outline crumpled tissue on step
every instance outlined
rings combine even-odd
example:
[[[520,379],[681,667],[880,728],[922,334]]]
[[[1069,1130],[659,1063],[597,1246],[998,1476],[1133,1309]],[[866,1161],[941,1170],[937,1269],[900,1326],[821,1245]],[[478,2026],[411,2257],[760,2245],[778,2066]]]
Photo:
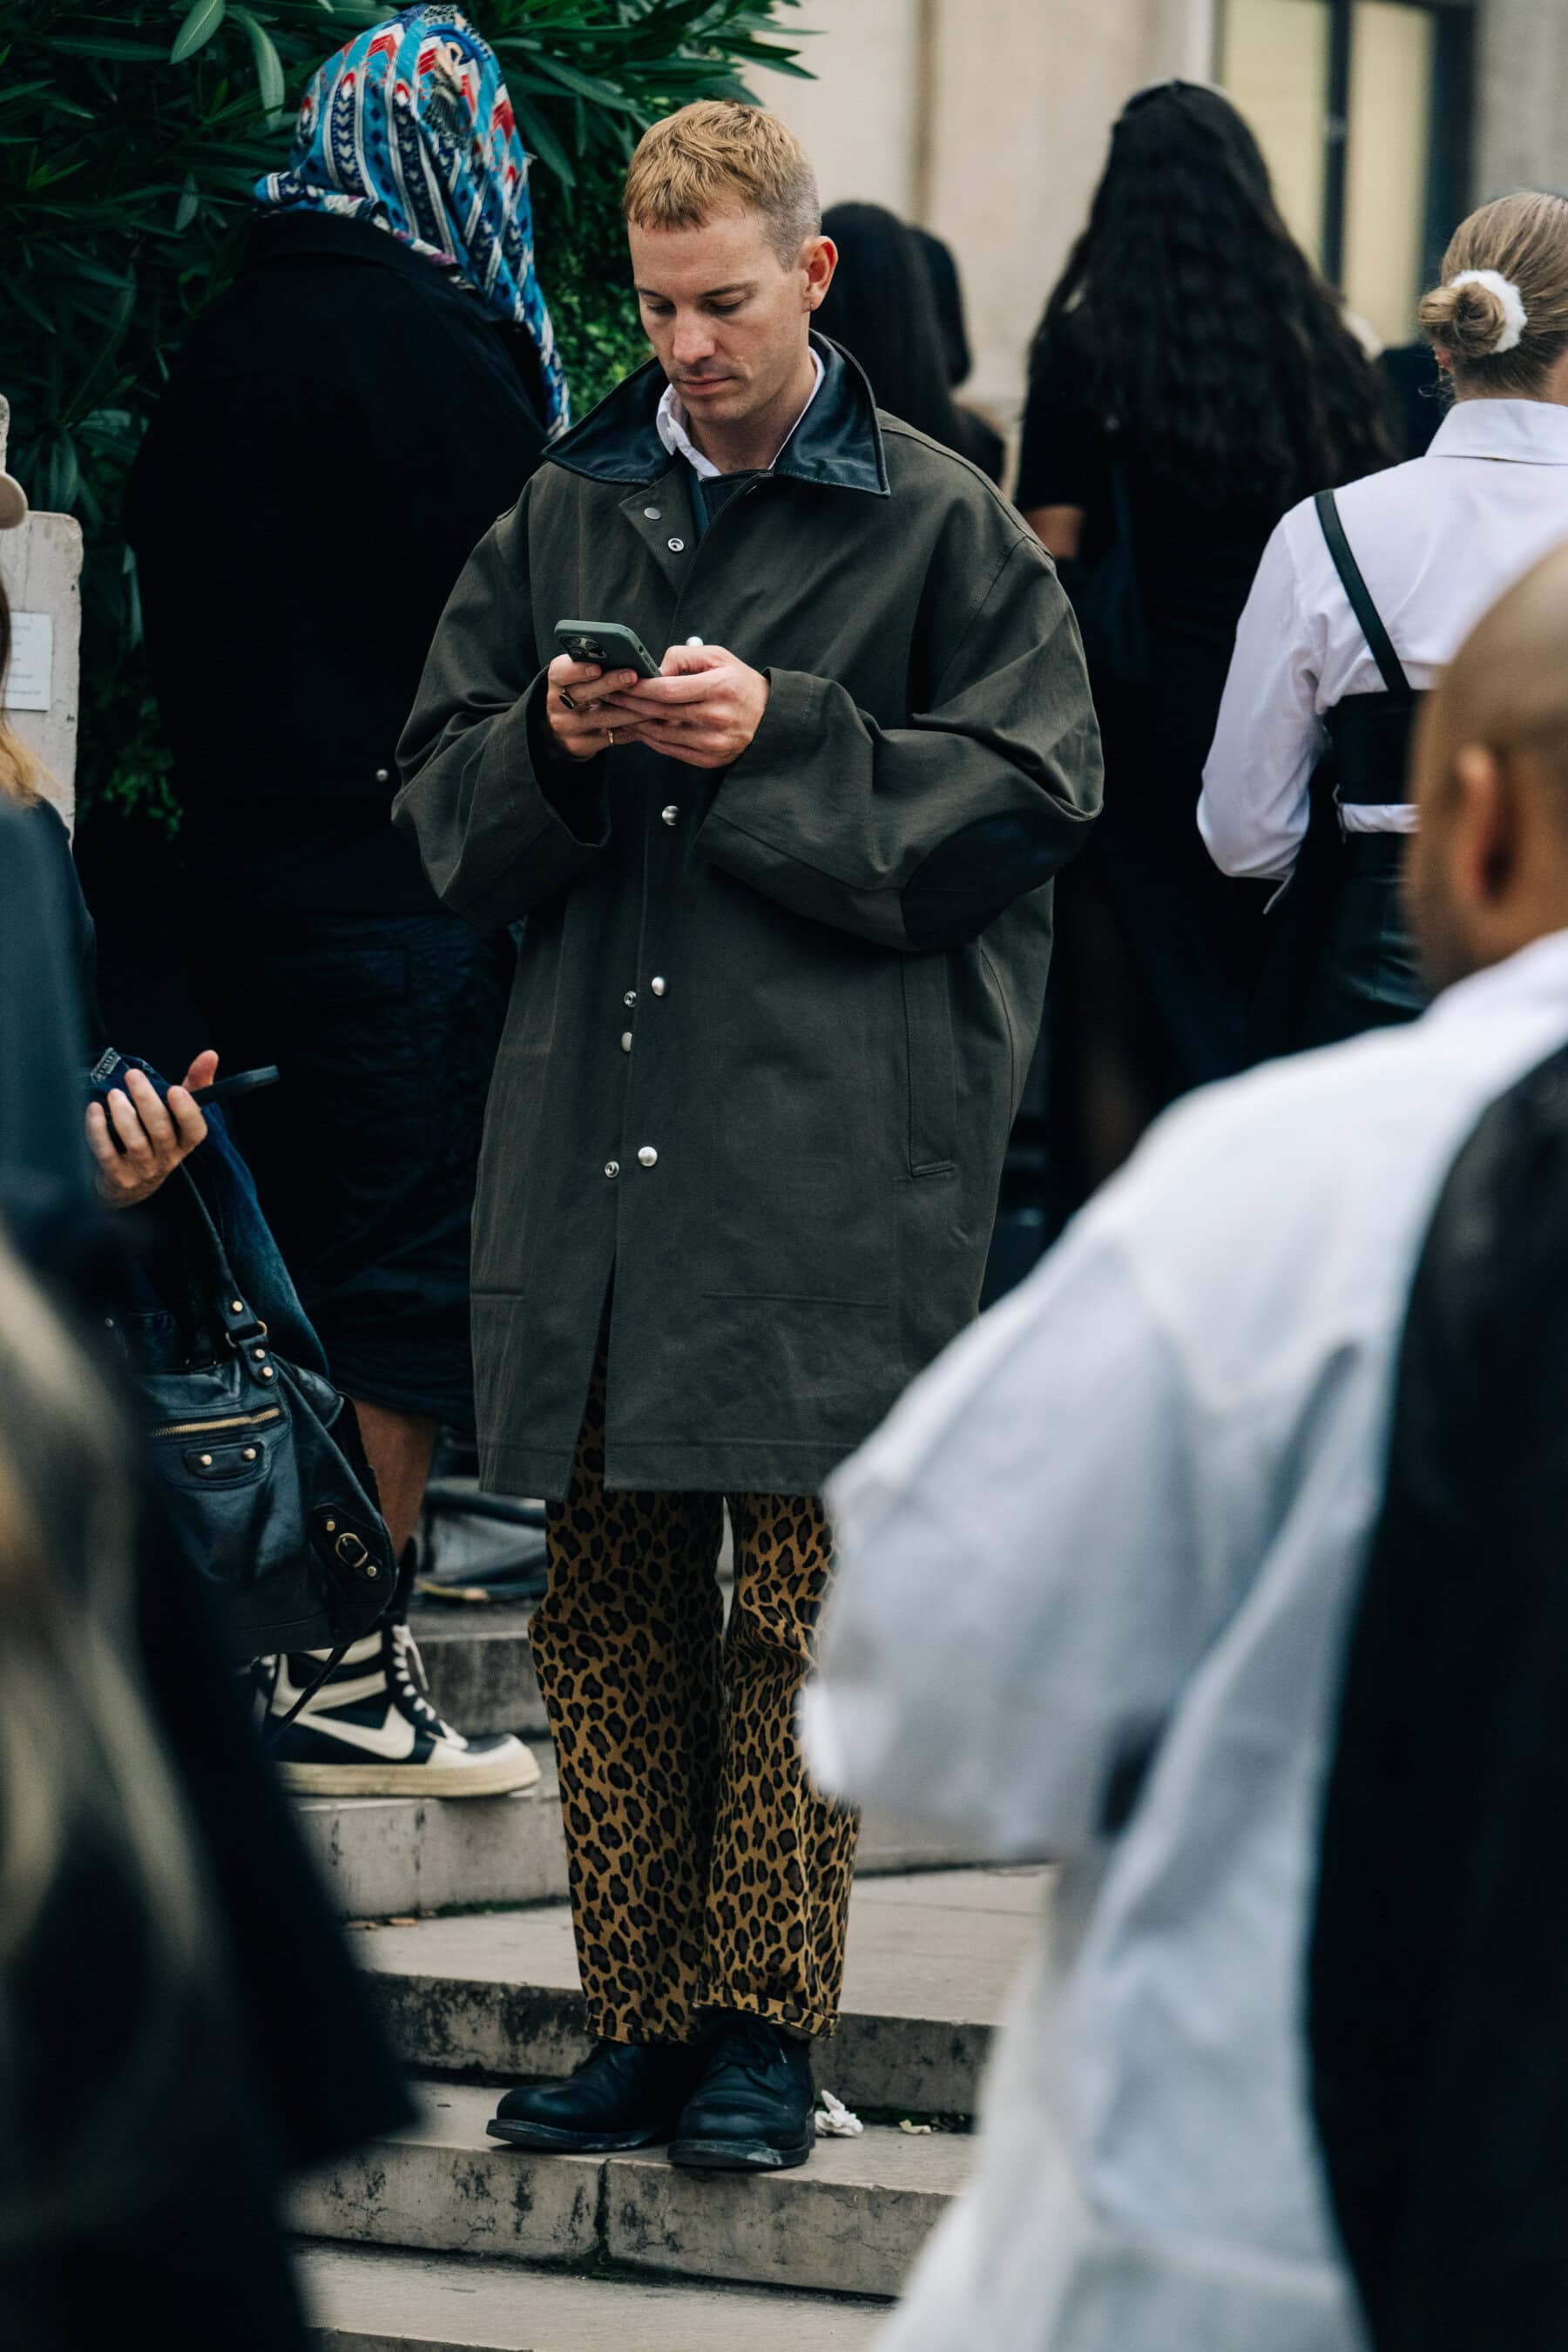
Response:
[[[817,2136],[851,2137],[860,2134],[864,2128],[861,2119],[855,2115],[829,2090],[823,2089],[818,2092],[818,2104],[815,2116],[815,2126]]]

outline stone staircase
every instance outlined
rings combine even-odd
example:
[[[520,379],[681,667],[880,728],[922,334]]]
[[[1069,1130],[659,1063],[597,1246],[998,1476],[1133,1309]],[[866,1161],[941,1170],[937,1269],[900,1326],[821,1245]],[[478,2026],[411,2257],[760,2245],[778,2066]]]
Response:
[[[447,1718],[462,1730],[512,1730],[534,1745],[543,1769],[539,1790],[499,1800],[310,1799],[300,1805],[308,1831],[344,1917],[369,1918],[494,1905],[521,1906],[564,1898],[567,1889],[565,1857],[548,1731],[527,1639],[528,1609],[425,1609],[414,1621],[434,1700]],[[918,1838],[869,1819],[862,1831],[858,1866],[862,1874],[931,1867],[972,1859],[962,1846]]]
[[[844,2352],[871,2345],[923,2242],[964,2179],[979,2077],[1005,1991],[1049,1889],[1045,1871],[919,1866],[942,1858],[877,1832],[853,1897],[843,2021],[818,2060],[818,2079],[867,2120],[860,2137],[822,2139],[806,2167],[770,2177],[696,2175],[670,2166],[661,2149],[609,2158],[540,2157],[487,2138],[498,2081],[566,2073],[586,2048],[564,1887],[558,1801],[548,1772],[537,1794],[486,1801],[312,1801],[304,1807],[397,2044],[420,2081],[421,2119],[307,2182],[295,2202],[303,2275],[321,2352]],[[437,1702],[458,1723],[542,1732],[522,1617],[418,1628]],[[900,2129],[901,2119],[935,2122],[929,2133]]]

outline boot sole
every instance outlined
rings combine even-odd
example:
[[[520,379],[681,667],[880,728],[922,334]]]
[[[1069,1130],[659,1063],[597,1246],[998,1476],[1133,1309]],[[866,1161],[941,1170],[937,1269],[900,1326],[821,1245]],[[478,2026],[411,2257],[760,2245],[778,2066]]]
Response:
[[[284,1763],[280,1768],[286,1786],[300,1794],[340,1796],[395,1796],[451,1798],[488,1797],[532,1790],[541,1779],[539,1766],[525,1748],[525,1764],[514,1759],[464,1767],[388,1763],[369,1759],[363,1762],[299,1764]]]
[[[539,2152],[568,2154],[603,2154],[628,2152],[668,2141],[674,2126],[668,2121],[629,2134],[614,2135],[576,2132],[565,2128],[495,2117],[487,2124],[488,2135],[512,2146]]]
[[[689,2168],[712,2171],[763,2172],[803,2166],[812,2153],[816,2137],[814,2129],[811,2137],[795,2146],[781,2147],[764,2141],[719,2138],[678,2138],[669,2146],[669,2162]]]

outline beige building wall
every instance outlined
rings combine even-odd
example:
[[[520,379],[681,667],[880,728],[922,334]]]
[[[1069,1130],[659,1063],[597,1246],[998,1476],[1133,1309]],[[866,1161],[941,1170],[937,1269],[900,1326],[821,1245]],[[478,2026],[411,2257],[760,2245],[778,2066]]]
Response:
[[[1478,202],[1520,186],[1542,186],[1568,193],[1568,8],[1563,0],[1484,0],[1477,46],[1475,191]]]
[[[1215,73],[1216,0],[810,0],[802,14],[816,36],[802,45],[814,83],[767,79],[764,95],[815,153],[826,202],[854,198],[880,202],[948,239],[963,271],[976,364],[968,394],[1010,416],[1021,400],[1026,347],[1040,308],[1085,215],[1115,114],[1134,89],[1173,73],[1205,79]],[[1568,189],[1568,0],[1478,0],[1473,176],[1475,200],[1525,184]],[[1348,251],[1363,309],[1376,308],[1395,340],[1410,331],[1403,296],[1421,225],[1411,124],[1391,123],[1386,138],[1365,127],[1350,161],[1359,181],[1386,179],[1402,201],[1387,208],[1365,187],[1359,216],[1377,224],[1382,242],[1371,259]],[[1430,37],[1416,11],[1372,9],[1386,47]],[[1268,124],[1287,203],[1294,186],[1279,121]],[[1303,68],[1281,37],[1281,106]],[[1310,217],[1318,210],[1310,189],[1295,191]],[[1383,54],[1375,40],[1367,45],[1371,74]],[[1394,290],[1384,289],[1370,261],[1378,260]]]
[[[1128,96],[1146,81],[1178,73],[1206,77],[1213,58],[1211,0],[816,0],[804,15],[816,35],[803,47],[816,81],[768,81],[766,100],[799,134],[816,157],[825,202],[857,199],[879,202],[942,236],[955,251],[963,280],[976,366],[967,394],[1011,414],[1021,401],[1026,348],[1045,298],[1081,225],[1103,162],[1110,126]]]

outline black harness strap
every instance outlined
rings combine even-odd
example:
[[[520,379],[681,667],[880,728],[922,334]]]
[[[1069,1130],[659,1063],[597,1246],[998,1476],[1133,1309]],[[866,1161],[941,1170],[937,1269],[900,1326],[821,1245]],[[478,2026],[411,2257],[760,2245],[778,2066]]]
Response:
[[[1366,584],[1346,535],[1332,488],[1316,493],[1314,503],[1328,548],[1349,602],[1389,692],[1408,698],[1414,692]]]

